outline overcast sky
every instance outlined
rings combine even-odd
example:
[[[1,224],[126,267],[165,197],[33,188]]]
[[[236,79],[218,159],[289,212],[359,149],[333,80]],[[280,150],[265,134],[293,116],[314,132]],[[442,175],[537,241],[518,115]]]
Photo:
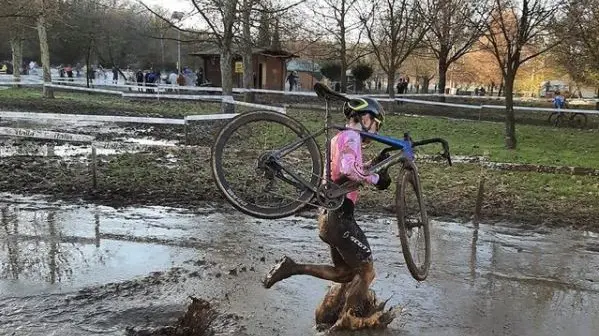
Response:
[[[179,11],[188,12],[194,9],[189,0],[141,0],[146,4],[151,7],[158,5],[170,11]],[[137,0],[130,0],[135,1]]]

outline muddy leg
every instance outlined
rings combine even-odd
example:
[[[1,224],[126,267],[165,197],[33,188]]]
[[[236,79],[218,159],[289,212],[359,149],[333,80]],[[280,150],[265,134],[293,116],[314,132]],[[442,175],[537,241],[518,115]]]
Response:
[[[345,302],[347,283],[343,283],[339,284],[335,284],[330,287],[323,299],[316,309],[315,314],[315,319],[317,324],[324,324],[328,325],[327,328],[334,324],[339,318],[339,314]],[[349,268],[336,248],[330,247],[331,256],[333,263],[336,267],[340,267]]]
[[[348,283],[342,284],[333,284],[329,289],[321,302],[317,307],[315,311],[315,320],[318,325],[326,325],[327,330],[331,326],[336,323],[340,316],[339,314],[344,304],[346,294],[345,293]]]
[[[273,267],[264,280],[263,284],[265,288],[271,288],[275,283],[294,275],[310,275],[322,279],[342,283],[351,281],[354,277],[355,271],[347,267],[339,266],[308,264],[297,264],[289,257],[285,256],[282,261]]]
[[[369,288],[375,277],[375,273],[372,261],[370,261],[361,266],[357,274],[355,274],[353,278],[349,284],[346,293],[346,299],[342,314],[348,312],[352,308],[356,307],[369,297]]]

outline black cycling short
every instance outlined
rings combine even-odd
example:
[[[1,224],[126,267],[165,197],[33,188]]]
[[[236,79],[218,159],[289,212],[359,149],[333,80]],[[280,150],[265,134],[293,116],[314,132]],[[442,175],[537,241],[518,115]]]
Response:
[[[345,198],[343,204],[339,209],[331,211],[325,211],[321,216],[319,222],[320,238],[338,252],[348,266],[355,268],[372,261],[372,254],[369,244],[365,235],[355,220],[354,215],[354,203],[349,199]]]

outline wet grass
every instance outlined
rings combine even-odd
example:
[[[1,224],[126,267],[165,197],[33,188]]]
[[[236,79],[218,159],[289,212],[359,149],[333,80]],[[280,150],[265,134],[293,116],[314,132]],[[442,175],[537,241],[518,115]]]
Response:
[[[82,199],[116,206],[139,205],[155,205],[185,207],[196,207],[207,201],[223,201],[222,195],[215,185],[209,166],[209,155],[206,149],[189,148],[170,151],[157,149],[152,152],[103,157],[98,167],[98,188],[92,187],[89,167],[84,163],[66,163],[57,159],[22,157],[5,158],[0,163],[0,191],[50,194],[63,199]],[[484,170],[486,178],[482,218],[486,221],[506,221],[545,225],[573,226],[579,228],[599,228],[599,180],[595,177],[554,174]],[[473,214],[481,167],[471,164],[456,164],[452,168],[442,164],[420,163],[419,167],[428,211],[431,216],[446,218],[469,220]],[[370,187],[363,188],[358,205],[359,211],[376,212],[392,211],[394,206],[395,184],[390,189],[382,192]],[[398,173],[393,169],[392,176]]]
[[[129,115],[155,117],[169,117],[174,118],[197,114],[211,114],[220,112],[220,103],[205,101],[182,101],[147,99],[125,99],[119,96],[93,93],[70,92],[55,90],[55,99],[42,99],[40,89],[26,88],[12,88],[0,91],[0,109],[37,112],[118,115]],[[247,110],[240,107],[241,111]]]

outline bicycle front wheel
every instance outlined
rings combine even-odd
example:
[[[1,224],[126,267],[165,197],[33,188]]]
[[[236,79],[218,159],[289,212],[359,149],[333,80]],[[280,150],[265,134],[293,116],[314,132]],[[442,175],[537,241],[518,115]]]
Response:
[[[267,111],[253,111],[238,115],[221,129],[212,148],[211,159],[212,173],[218,187],[232,205],[241,212],[258,218],[273,219],[290,216],[307,204],[314,197],[314,192],[310,188],[316,189],[321,184],[322,160],[319,148],[314,138],[307,138],[291,151],[273,161],[272,159],[265,160],[269,154],[308,136],[308,132],[303,125],[291,117],[277,112]]]
[[[551,124],[550,125],[557,127],[560,125],[562,117],[561,113],[557,112],[552,112],[549,117],[547,121]]]
[[[408,268],[413,278],[419,281],[427,279],[431,258],[430,227],[422,194],[418,171],[415,165],[408,163],[402,168],[397,182],[396,197],[396,211],[399,236],[401,242],[402,252]]]

